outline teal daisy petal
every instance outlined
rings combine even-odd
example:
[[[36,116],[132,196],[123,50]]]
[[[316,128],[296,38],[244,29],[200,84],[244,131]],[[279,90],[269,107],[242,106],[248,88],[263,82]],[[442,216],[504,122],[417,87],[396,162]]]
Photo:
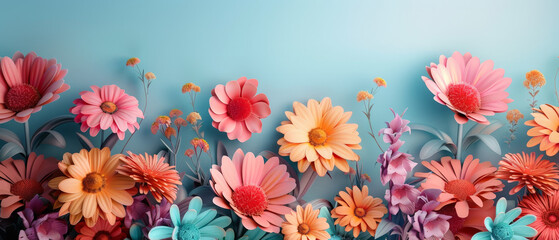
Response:
[[[153,240],[158,240],[162,239],[171,238],[173,233],[174,228],[165,226],[158,226],[151,229],[148,235],[149,238]]]
[[[511,240],[527,240],[527,238],[520,236],[515,236],[517,235],[513,236]]]
[[[489,232],[478,232],[480,233],[476,233],[471,239],[472,240],[492,240],[491,235],[491,233]]]
[[[509,224],[515,220],[520,215],[522,211],[521,209],[517,207],[509,211],[505,214],[505,218],[503,220],[504,223]]]
[[[203,237],[208,237],[217,238],[215,239],[221,238],[225,236],[225,232],[222,228],[215,226],[205,226],[199,230],[200,232],[200,236]]]
[[[505,213],[507,208],[507,200],[503,197],[499,199],[496,205],[496,213],[497,215],[501,213]]]
[[[224,238],[224,240],[233,240],[235,239],[235,235],[234,231],[230,228],[226,230],[226,234]]]
[[[180,229],[179,227],[175,227],[172,234],[172,240],[178,240],[178,236]]]
[[[182,221],[182,225],[193,224],[195,219],[196,219],[197,215],[198,215],[196,210],[192,209],[189,209],[185,215],[183,217]]]
[[[215,238],[211,237],[200,237],[199,240],[215,240]]]
[[[144,236],[143,237],[142,227],[137,224],[133,224],[130,228],[130,230],[129,231],[131,240],[142,240]]]
[[[203,213],[198,214],[198,215],[195,220],[194,222],[195,222],[196,227],[200,228],[206,225],[216,217],[217,213],[217,211],[213,209],[202,212]]]
[[[323,207],[320,210],[319,217],[324,218],[326,219],[328,224],[330,226],[326,231],[331,235],[329,236],[335,235],[335,227],[334,222],[328,209],[329,208]]]
[[[485,226],[488,231],[492,231],[493,223],[492,219],[490,217],[486,217],[484,221]]]
[[[511,224],[512,227],[517,226],[523,226],[531,224],[536,221],[536,217],[533,215],[529,214],[522,217],[515,222]]]
[[[502,223],[505,218],[506,214],[505,213],[501,213],[497,215],[494,220],[493,223],[495,225]]]
[[[180,226],[181,216],[180,218],[180,213],[179,209],[177,205],[173,204],[170,209],[170,216],[174,227],[175,226]]]
[[[208,225],[216,226],[224,228],[231,224],[231,220],[230,218],[226,216],[222,216],[222,217],[217,218],[210,222]]]
[[[516,235],[524,237],[532,237],[536,235],[537,233],[537,232],[534,228],[526,226],[513,226],[512,229],[515,235]]]
[[[203,203],[200,197],[195,197],[190,201],[189,205],[189,209],[193,209],[197,211],[197,212],[201,212],[201,210]]]

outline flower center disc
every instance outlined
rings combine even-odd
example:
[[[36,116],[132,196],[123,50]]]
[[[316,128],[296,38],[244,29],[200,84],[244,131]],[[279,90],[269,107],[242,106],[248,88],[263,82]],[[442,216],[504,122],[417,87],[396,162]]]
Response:
[[[252,106],[251,101],[247,99],[242,97],[237,97],[239,98],[232,99],[227,106],[227,113],[229,117],[236,121],[240,121],[244,120],[249,117],[252,112]]]
[[[178,234],[178,240],[196,240],[200,239],[200,232],[198,228],[194,225],[190,224],[188,224],[180,226]]]
[[[297,227],[299,233],[304,235],[310,232],[310,227],[305,223],[301,223],[300,225],[299,223],[298,229]]]
[[[327,137],[327,135],[325,131],[319,128],[314,128],[316,129],[312,129],[309,133],[309,139],[311,144],[315,146],[319,145],[323,145],[326,141]]]
[[[115,103],[114,103],[110,101],[105,101],[107,102],[103,102],[100,107],[103,112],[106,113],[111,114],[115,113],[118,109]]]
[[[268,205],[268,199],[264,191],[260,187],[256,186],[248,185],[250,186],[242,186],[235,189],[232,196],[233,204],[239,211],[249,216],[258,216],[262,214]]]
[[[36,88],[28,84],[22,84],[13,87],[9,89],[5,96],[4,100],[6,109],[8,109],[15,112],[19,112],[33,107],[38,103],[41,97],[40,93],[38,92]]]
[[[101,232],[97,232],[93,238],[93,240],[110,240],[111,238],[111,236],[109,232],[105,231],[99,231]]]
[[[558,223],[559,218],[558,217],[558,213],[554,211],[552,211],[544,213],[544,215],[543,219],[545,224],[549,226],[558,226],[559,222]]]
[[[358,218],[362,218],[366,215],[366,211],[363,208],[359,207],[357,207],[354,212],[355,216],[360,217]]]
[[[465,113],[471,113],[475,112],[480,109],[481,105],[481,100],[480,95],[478,91],[474,86],[467,84],[451,84],[448,88],[448,92],[447,96],[451,104],[458,110]]]
[[[467,200],[468,197],[476,193],[476,189],[474,185],[470,182],[465,180],[459,179],[457,180],[453,180],[449,182],[446,183],[444,190],[449,193],[454,194],[455,197],[461,201]]]
[[[44,189],[42,187],[40,183],[35,180],[31,179],[24,179],[13,184],[10,188],[10,192],[15,195],[20,197],[26,201],[28,201],[32,200],[35,195],[39,194],[39,195],[43,193]]]
[[[86,175],[86,177],[82,180],[83,190],[90,193],[95,193],[100,191],[104,188],[106,179],[104,175],[94,172]]]
[[[500,223],[493,227],[492,231],[492,239],[499,240],[510,240],[513,238],[514,234],[513,230],[512,229],[508,224]]]

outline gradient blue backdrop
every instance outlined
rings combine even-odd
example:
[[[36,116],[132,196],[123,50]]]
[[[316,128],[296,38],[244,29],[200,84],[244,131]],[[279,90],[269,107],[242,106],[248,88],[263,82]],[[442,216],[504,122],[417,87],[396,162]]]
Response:
[[[384,189],[378,182],[378,167],[372,165],[380,152],[367,135],[366,119],[360,112],[363,106],[355,101],[356,92],[372,87],[374,77],[384,77],[389,85],[375,96],[374,125],[376,131],[392,118],[390,106],[400,113],[407,108],[406,118],[415,123],[429,123],[455,136],[456,125],[449,110],[435,102],[420,77],[425,74],[425,66],[438,59],[439,54],[451,55],[454,51],[469,52],[483,60],[491,59],[514,80],[509,90],[514,101],[509,107],[519,109],[529,117],[528,95],[522,84],[526,71],[540,69],[551,82],[559,63],[559,37],[558,18],[559,1],[411,1],[202,1],[84,1],[66,0],[61,1],[5,1],[0,10],[0,56],[11,56],[17,49],[23,52],[36,51],[40,56],[58,59],[69,72],[65,80],[72,88],[62,98],[31,117],[31,127],[35,128],[49,118],[66,114],[80,91],[89,90],[90,85],[117,84],[143,101],[141,88],[131,68],[124,67],[125,60],[134,56],[142,59],[141,67],[156,74],[145,122],[129,149],[138,152],[156,153],[162,146],[157,137],[149,133],[149,125],[155,118],[173,108],[190,111],[187,99],[180,91],[181,84],[193,81],[202,87],[198,106],[206,123],[205,130],[213,147],[217,139],[223,139],[230,151],[240,146],[247,151],[277,150],[276,140],[281,136],[274,130],[285,117],[284,111],[291,109],[292,102],[331,96],[333,103],[355,113],[350,121],[360,124],[363,150],[359,151],[366,171],[374,180],[373,189],[376,196],[383,196]],[[225,135],[210,127],[207,110],[210,91],[215,85],[236,79],[242,75],[260,80],[259,91],[268,95],[273,113],[263,121],[263,133],[255,135],[244,144],[227,140]],[[331,198],[348,184],[347,178],[337,170],[333,179],[321,178],[306,198]],[[419,133],[406,137],[406,150],[415,155],[428,136]],[[510,147],[503,145],[503,152],[517,152],[525,149],[527,127],[521,125],[518,140]],[[552,84],[548,83],[539,97],[540,102],[557,103],[553,95]],[[496,163],[500,157],[479,147],[476,156]],[[15,122],[3,125],[21,134],[23,128]],[[78,151],[73,134],[65,151]],[[41,148],[43,152],[60,157],[64,151]],[[76,131],[77,126],[64,126],[66,132]],[[504,121],[504,114],[498,114],[492,121]],[[497,135],[502,143],[506,131],[500,130]],[[114,148],[120,150],[122,142]]]

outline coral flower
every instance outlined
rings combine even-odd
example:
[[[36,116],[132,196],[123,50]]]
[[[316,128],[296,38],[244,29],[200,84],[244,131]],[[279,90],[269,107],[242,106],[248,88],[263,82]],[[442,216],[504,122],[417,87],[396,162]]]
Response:
[[[526,73],[526,79],[523,83],[525,87],[529,89],[531,88],[535,88],[544,86],[546,82],[546,80],[544,76],[540,71],[536,70],[532,70]]]
[[[386,81],[382,78],[378,77],[374,79],[374,81],[378,87],[385,87],[387,86]]]
[[[149,72],[145,74],[145,78],[150,81],[156,79],[156,76],[153,74],[155,73]]]
[[[559,239],[559,191],[555,191],[553,194],[547,195],[531,194],[522,198],[518,205],[522,210],[521,217],[530,214],[536,216],[536,221],[528,226],[537,230],[537,234],[533,239],[552,240]]]
[[[137,118],[144,118],[142,111],[138,107],[138,100],[132,96],[126,94],[124,90],[115,85],[108,85],[101,88],[92,85],[93,92],[86,91],[80,92],[81,98],[74,100],[75,107],[71,107],[70,111],[76,115],[75,120],[76,123],[81,123],[81,131],[86,132],[89,127],[91,136],[96,136],[100,130],[106,130],[110,128],[112,132],[117,134],[120,140],[124,140],[126,129],[132,133],[140,127],[137,122]]]
[[[265,94],[260,94],[256,95],[258,84],[257,79],[249,79],[242,77],[235,81],[231,81],[224,85],[217,85],[212,91],[212,96],[210,99],[210,105],[209,114],[213,120],[212,125],[221,132],[225,132],[230,140],[238,139],[241,142],[245,142],[251,137],[252,133],[260,133],[262,130],[262,124],[261,119],[268,117],[271,112],[268,99]]]
[[[421,189],[438,189],[442,191],[438,198],[441,203],[438,208],[439,209],[447,205],[454,204],[455,209],[458,217],[463,218],[468,217],[470,208],[483,207],[484,200],[496,198],[495,192],[501,191],[504,186],[495,176],[496,168],[492,166],[490,162],[479,163],[479,159],[474,159],[472,155],[468,155],[463,164],[459,160],[448,157],[443,157],[440,162],[434,161],[429,162],[425,161],[422,164],[431,171],[427,173],[421,172],[414,173],[416,177],[426,178],[426,181],[421,184]]]
[[[264,160],[262,156],[255,157],[253,153],[244,154],[240,148],[235,153],[232,160],[229,157],[223,156],[221,166],[214,165],[210,171],[212,178],[210,184],[217,196],[213,200],[214,204],[225,209],[231,209],[242,219],[242,223],[244,227],[250,230],[259,228],[267,232],[278,232],[283,220],[280,216],[290,213],[291,209],[285,205],[293,202],[296,198],[288,194],[296,187],[295,179],[291,178],[287,172],[287,167],[279,162],[278,157],[273,157],[264,163]]]
[[[517,109],[513,109],[508,111],[506,117],[507,121],[511,124],[517,124],[519,120],[524,118],[524,115]]]
[[[22,123],[27,121],[32,113],[40,111],[43,106],[60,98],[59,94],[69,89],[69,85],[65,84],[63,79],[67,73],[67,69],[61,69],[61,65],[56,63],[56,59],[46,59],[39,57],[33,52],[24,56],[21,52],[16,52],[12,58],[7,57],[1,58],[0,65],[0,123],[4,123],[13,119],[18,122]]]
[[[60,216],[70,213],[70,222],[73,226],[78,223],[82,217],[85,218],[85,223],[92,228],[100,217],[108,221],[111,225],[115,223],[116,217],[123,218],[126,216],[125,209],[123,205],[128,206],[133,203],[133,199],[131,195],[127,190],[133,189],[135,183],[133,179],[115,172],[121,163],[122,154],[118,154],[111,156],[110,149],[106,148],[100,149],[95,148],[90,151],[83,149],[78,153],[65,153],[62,161],[58,163],[59,169],[63,172],[65,176],[54,178],[49,182],[49,186],[62,192],[57,200],[63,204],[59,211]]]
[[[503,180],[507,180],[509,183],[514,182],[518,182],[518,185],[511,189],[509,193],[511,195],[515,194],[525,187],[526,187],[531,194],[536,194],[536,188],[541,190],[546,194],[554,193],[554,190],[559,189],[559,182],[556,180],[559,179],[559,171],[556,166],[556,164],[547,160],[542,160],[543,155],[538,156],[536,159],[536,153],[527,154],[523,152],[522,154],[506,154],[504,158],[499,163],[500,167],[496,173],[496,177]]]
[[[437,211],[440,214],[451,216],[451,219],[448,220],[449,224],[449,231],[454,235],[454,239],[459,240],[469,240],[477,233],[486,229],[484,223],[485,218],[489,217],[494,219],[496,210],[493,200],[485,200],[482,208],[471,208],[469,214],[467,218],[461,218],[457,216],[454,206],[448,205]]]
[[[46,158],[42,155],[38,155],[31,153],[27,160],[27,164],[22,160],[14,160],[10,158],[0,162],[0,197],[1,201],[0,218],[9,218],[13,211],[27,203],[33,199],[37,195],[53,201],[50,195],[51,189],[47,186],[48,182],[58,171],[57,165],[58,160],[54,158]]]
[[[337,218],[335,224],[342,226],[348,232],[353,230],[353,235],[356,239],[361,232],[369,232],[370,236],[374,236],[377,227],[382,218],[388,211],[386,207],[382,204],[382,200],[368,195],[369,190],[367,186],[363,186],[361,191],[356,185],[351,189],[346,187],[346,192],[340,191],[338,196],[335,197],[335,201],[340,205],[333,209],[331,213],[333,218]]]
[[[164,158],[155,155],[151,156],[146,153],[145,155],[138,155],[128,151],[128,156],[121,159],[123,163],[117,170],[120,174],[130,177],[139,184],[139,194],[148,194],[151,190],[151,193],[157,202],[160,202],[164,196],[169,202],[173,202],[175,200],[178,189],[177,185],[182,185],[179,175],[174,166],[169,166],[169,164],[164,162]]]
[[[374,96],[370,93],[366,91],[359,91],[356,98],[358,102],[360,102],[365,100],[369,100],[374,98]]]
[[[195,112],[191,112],[191,114],[190,112],[186,118],[186,121],[193,125],[197,123],[198,120],[201,120],[201,117],[199,113]]]
[[[330,234],[326,231],[330,228],[326,218],[319,217],[320,210],[313,210],[312,204],[307,204],[304,210],[301,206],[297,206],[296,212],[293,211],[289,214],[285,214],[286,221],[282,225],[282,234],[285,236],[284,239],[289,240],[303,240],[310,239],[325,240],[330,239]]]
[[[285,112],[289,121],[284,121],[276,130],[284,135],[277,143],[281,146],[278,153],[283,156],[289,156],[292,162],[298,162],[298,168],[300,172],[306,171],[310,165],[320,176],[324,176],[328,171],[332,171],[335,166],[344,172],[348,172],[350,168],[347,160],[356,161],[360,158],[353,150],[362,148],[359,144],[361,140],[357,131],[358,125],[347,123],[351,116],[352,112],[345,112],[341,106],[332,107],[330,98],[325,98],[319,103],[313,99],[309,100],[306,106],[298,102],[293,103],[294,112]]]
[[[430,78],[426,77],[421,77],[428,88],[434,95],[434,100],[450,108],[455,114],[455,119],[459,124],[463,124],[470,120],[483,124],[490,124],[485,116],[491,116],[497,113],[508,111],[508,104],[513,101],[507,98],[509,94],[505,91],[512,82],[511,78],[504,78],[504,69],[493,69],[493,61],[489,60],[481,63],[478,57],[473,57],[469,52],[463,55],[456,51],[451,57],[447,58],[443,55],[440,56],[438,65],[433,63],[426,68]]]
[[[130,66],[133,67],[139,63],[141,62],[139,58],[135,57],[131,57],[133,58],[128,59],[126,63],[126,66]]]
[[[559,150],[559,108],[548,104],[543,104],[545,105],[541,105],[539,109],[533,109],[536,111],[532,115],[535,119],[526,121],[525,124],[526,125],[534,127],[527,131],[528,136],[532,137],[527,144],[528,147],[532,147],[539,144],[539,148],[541,151],[545,151],[548,156],[552,156],[556,155]]]
[[[113,225],[107,221],[102,219],[97,222],[94,226],[87,226],[84,222],[80,222],[76,227],[76,231],[79,233],[76,237],[76,240],[109,240],[107,239],[116,240],[121,240],[126,238],[126,233],[122,227],[120,221],[116,221]]]

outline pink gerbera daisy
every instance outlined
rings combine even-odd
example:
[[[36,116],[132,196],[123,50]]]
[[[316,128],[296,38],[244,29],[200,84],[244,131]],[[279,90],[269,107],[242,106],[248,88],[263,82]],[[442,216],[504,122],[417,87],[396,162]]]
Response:
[[[470,119],[476,122],[484,124],[490,124],[485,116],[491,116],[497,113],[508,111],[508,104],[513,100],[507,98],[509,94],[505,90],[512,82],[511,78],[504,78],[504,69],[493,69],[493,61],[488,60],[480,64],[479,58],[473,56],[469,53],[463,55],[456,51],[451,57],[447,58],[442,54],[439,59],[439,64],[432,63],[426,68],[430,78],[422,76],[422,78],[429,90],[435,95],[434,100],[448,107],[455,112],[455,119],[460,124],[464,124]]]
[[[225,86],[220,84],[215,87],[212,91],[212,96],[209,102],[210,104],[209,113],[213,120],[212,125],[221,132],[225,132],[230,140],[238,139],[241,142],[245,142],[250,138],[252,133],[260,133],[262,130],[262,123],[260,119],[266,118],[271,112],[268,99],[265,94],[260,94],[256,95],[258,84],[257,79],[249,79],[242,77],[237,80],[228,82]]]
[[[140,127],[137,122],[137,118],[144,118],[142,111],[138,107],[138,100],[134,97],[126,94],[124,90],[115,85],[107,85],[100,88],[96,86],[91,86],[93,91],[84,91],[80,93],[81,98],[74,100],[75,107],[71,107],[70,111],[76,115],[75,120],[76,123],[81,123],[81,131],[86,132],[89,128],[91,136],[96,136],[100,130],[106,130],[110,128],[112,132],[117,134],[120,140],[124,140],[126,129],[132,133]]]
[[[288,194],[295,188],[296,184],[294,179],[290,177],[286,166],[279,163],[279,159],[275,156],[264,163],[264,159],[260,156],[255,157],[253,153],[248,152],[246,156],[240,148],[235,153],[232,160],[226,156],[223,157],[221,166],[214,165],[210,171],[212,176],[210,184],[217,196],[213,200],[214,204],[225,209],[232,209],[242,220],[243,226],[250,230],[259,228],[267,232],[278,232],[283,221],[281,216],[290,213],[291,209],[284,205],[294,202],[296,198]]]
[[[25,56],[20,52],[16,52],[12,58],[7,57],[1,58],[0,71],[0,123],[8,122],[13,119],[18,122],[22,123],[27,121],[32,113],[40,111],[43,106],[60,98],[59,94],[69,89],[69,85],[65,84],[63,78],[67,74],[67,69],[61,69],[61,65],[56,63],[56,59],[44,59],[31,52]]]

